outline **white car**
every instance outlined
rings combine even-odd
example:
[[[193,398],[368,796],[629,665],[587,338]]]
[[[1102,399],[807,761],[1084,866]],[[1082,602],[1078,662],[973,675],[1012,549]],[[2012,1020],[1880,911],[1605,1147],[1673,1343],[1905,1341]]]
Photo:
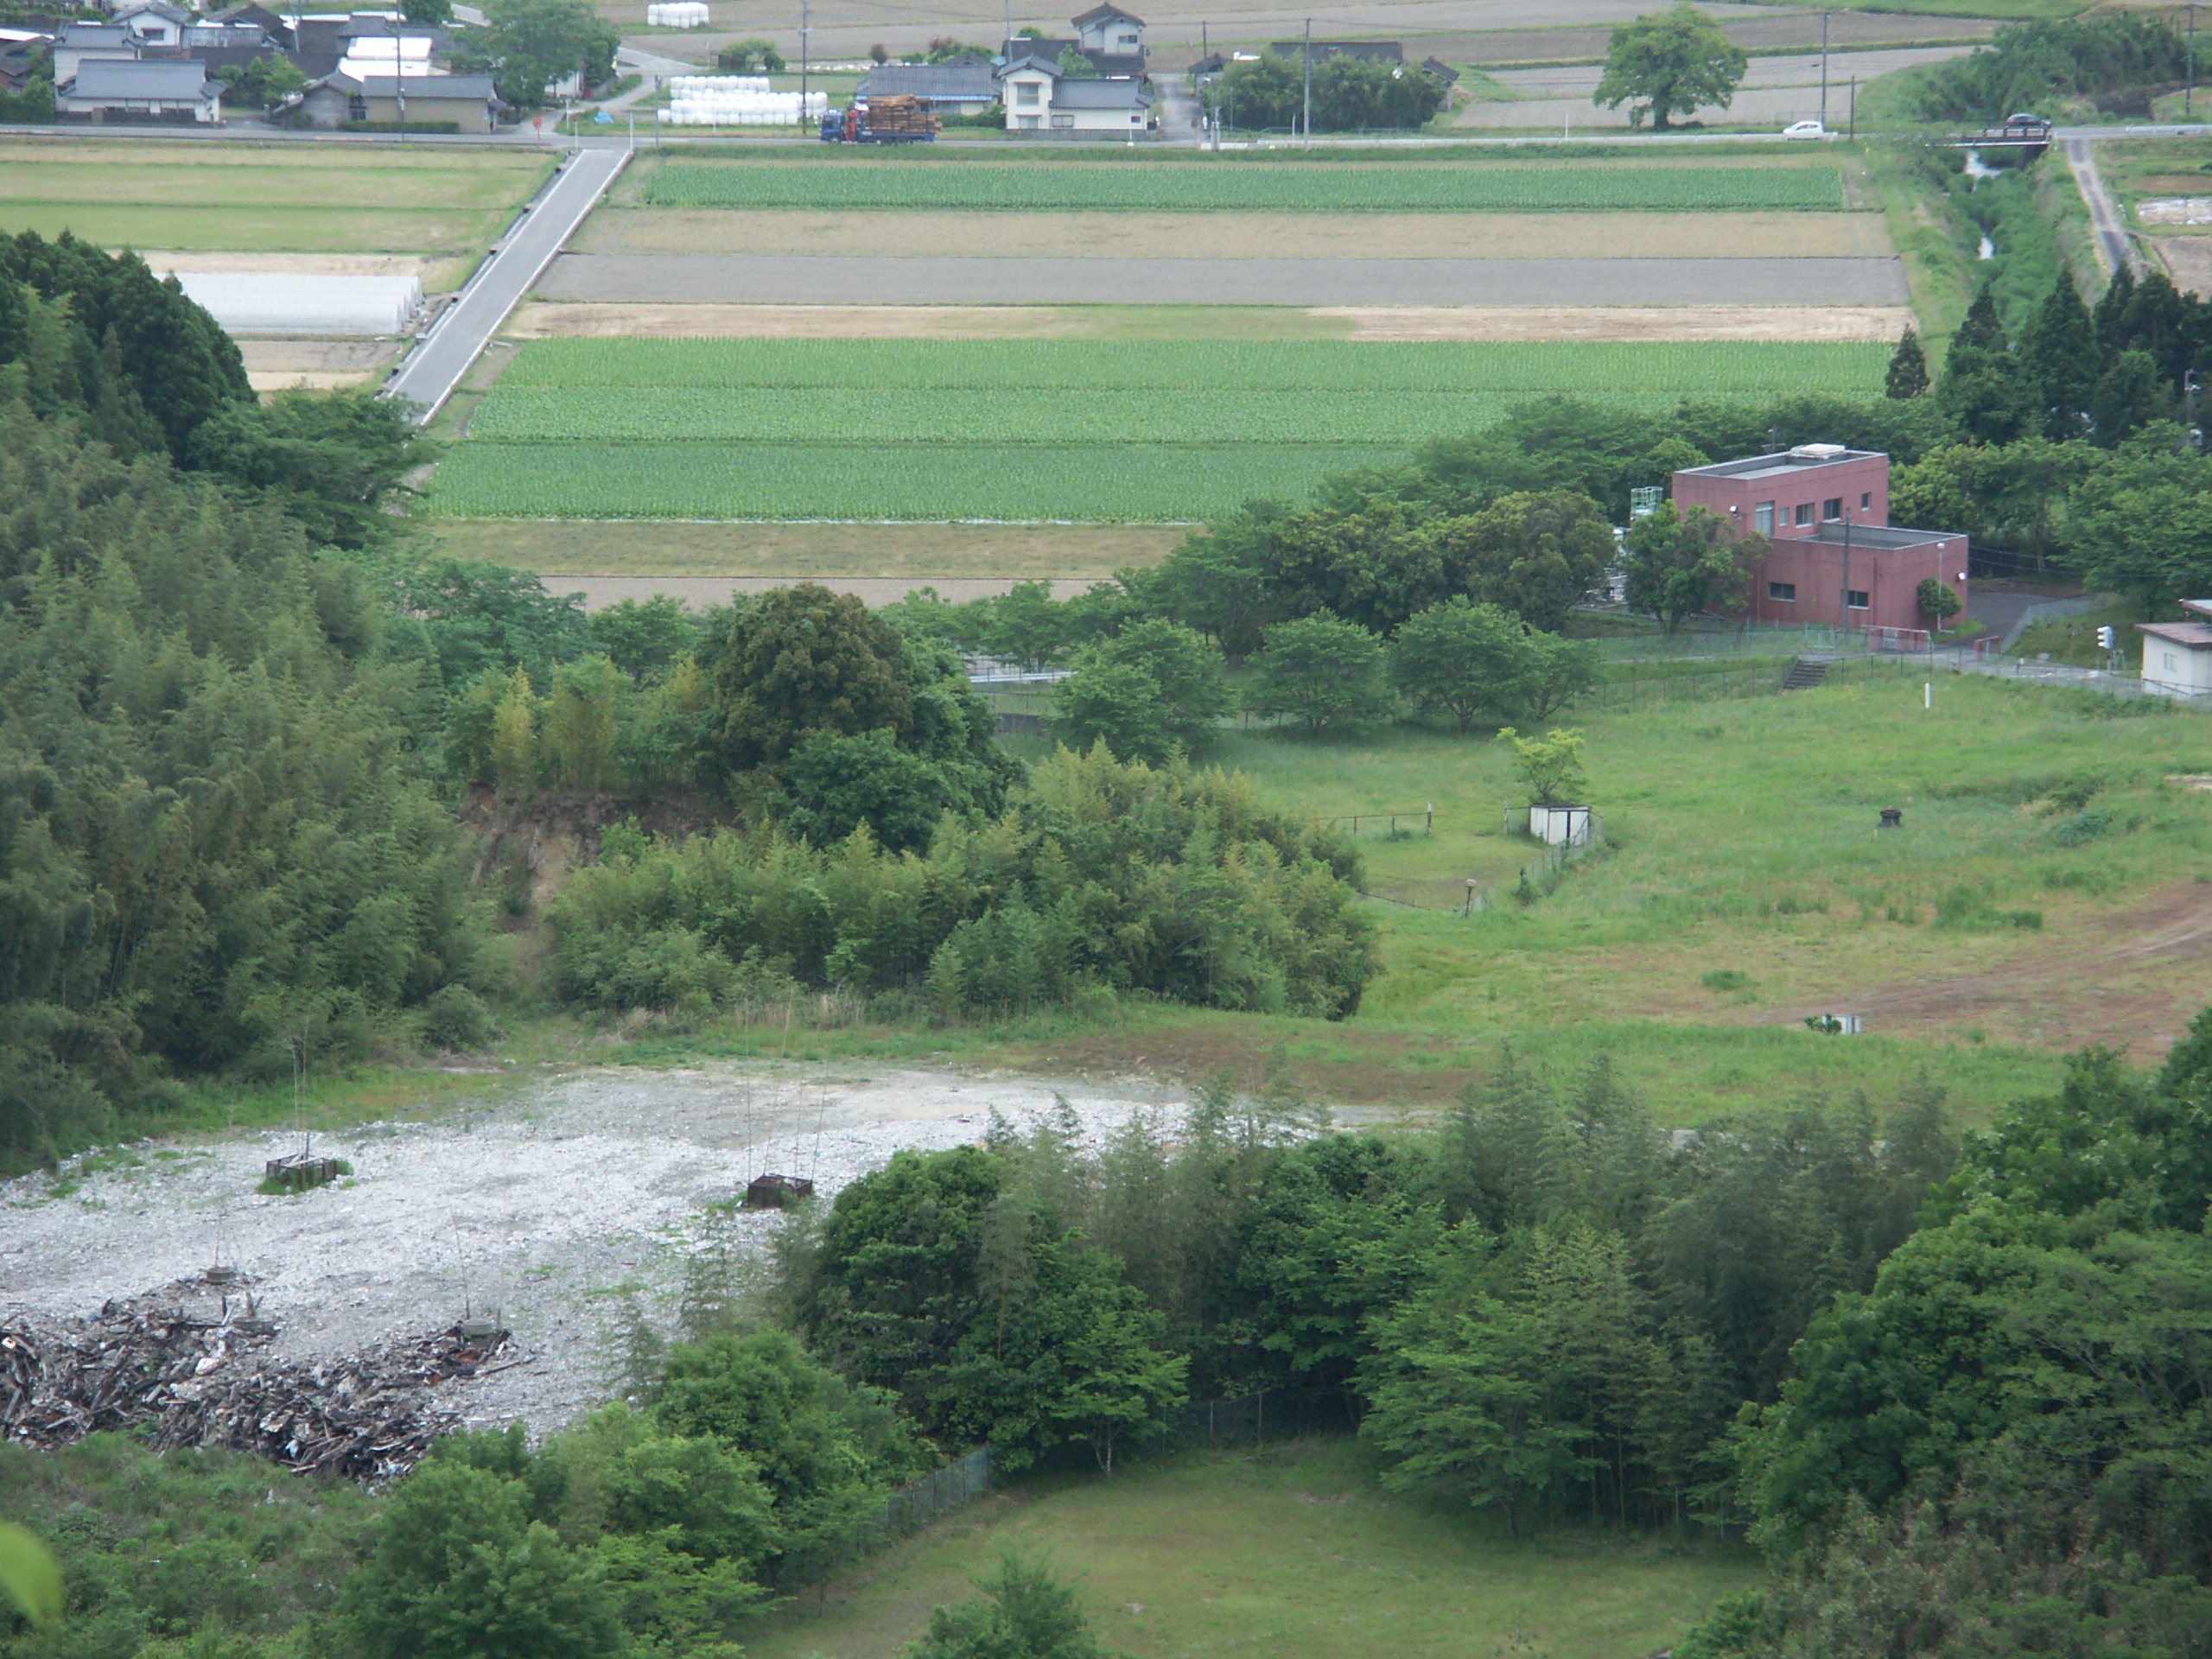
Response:
[[[1825,139],[1834,137],[1819,119],[1806,119],[1796,122],[1786,127],[1781,136],[1787,139]]]

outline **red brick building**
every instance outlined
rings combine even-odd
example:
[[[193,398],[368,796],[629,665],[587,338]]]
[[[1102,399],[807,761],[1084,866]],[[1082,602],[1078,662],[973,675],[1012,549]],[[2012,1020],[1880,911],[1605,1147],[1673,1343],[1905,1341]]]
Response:
[[[1738,535],[1770,537],[1771,550],[1751,582],[1748,611],[1754,620],[1923,629],[1933,626],[1918,607],[1920,582],[1936,577],[1967,601],[1968,539],[1961,533],[1889,526],[1889,456],[1834,445],[1810,443],[1783,452],[1679,471],[1673,475],[1672,497],[1679,511],[1701,505],[1727,521]]]

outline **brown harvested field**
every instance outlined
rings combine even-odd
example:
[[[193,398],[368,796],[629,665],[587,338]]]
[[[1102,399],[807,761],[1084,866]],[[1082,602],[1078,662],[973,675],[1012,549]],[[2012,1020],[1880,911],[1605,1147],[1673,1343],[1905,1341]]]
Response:
[[[262,394],[292,389],[326,391],[360,386],[378,376],[397,354],[401,342],[393,340],[264,339],[242,339],[237,342],[252,388]]]
[[[1185,528],[1154,526],[888,524],[458,520],[437,522],[429,532],[443,553],[542,572],[645,578],[790,580],[827,575],[927,582],[932,579],[1096,581],[1127,566],[1149,567],[1166,556],[1188,533]]]
[[[1789,340],[1892,341],[1915,318],[1904,306],[1688,306],[1676,307],[1359,307],[1230,308],[1206,316],[1206,336],[1333,337],[1381,340]],[[518,312],[505,331],[511,338],[1014,339],[1137,337],[1143,321],[1159,325],[1145,337],[1181,337],[1180,318],[1143,319],[1114,308],[566,303],[533,302]]]
[[[1313,315],[1351,321],[1354,338],[1377,340],[1623,340],[1665,341],[1738,340],[1892,341],[1915,320],[1910,308],[1904,306],[1690,306],[1677,307],[1489,307],[1323,308]]]
[[[2152,239],[2152,245],[2177,287],[2185,291],[2193,290],[2200,295],[2212,296],[2212,237],[2166,236]]]
[[[1498,64],[1603,56],[1610,29],[1655,9],[1649,0],[1351,0],[1314,26],[1317,37],[1402,39],[1414,61],[1432,53],[1452,63]],[[947,35],[989,45],[1004,28],[1002,10],[987,0],[941,0],[924,12],[893,13],[855,0],[824,0],[811,10],[812,44],[817,60],[858,60],[879,41],[895,54],[922,48],[934,36]],[[1186,10],[1147,8],[1147,41],[1155,70],[1177,70],[1199,55],[1202,23],[1217,48],[1295,38],[1306,13],[1274,0],[1208,0]],[[645,0],[597,0],[594,10],[654,51],[686,58],[705,57],[725,41],[754,35],[772,39],[796,61],[798,15],[779,0],[740,0],[715,4],[712,29],[688,34],[645,30]],[[1835,11],[1828,18],[1832,44],[1860,45],[1985,37],[1995,25],[1978,18]],[[1823,20],[1811,7],[1724,4],[1707,5],[1735,42],[1753,53],[1818,44]],[[1056,29],[1054,17],[1032,20]]]
[[[1050,213],[769,212],[658,209],[601,212],[591,218],[572,251],[585,253],[773,256],[862,252],[1212,260],[1232,250],[1242,257],[1348,258],[1511,258],[1704,257],[1723,248],[1787,249],[1796,257],[1888,257],[1894,251],[1881,214],[1846,213]]]

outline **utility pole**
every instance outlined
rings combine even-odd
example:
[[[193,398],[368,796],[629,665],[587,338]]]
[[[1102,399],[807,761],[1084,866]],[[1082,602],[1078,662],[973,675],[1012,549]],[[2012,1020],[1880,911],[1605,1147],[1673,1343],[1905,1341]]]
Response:
[[[809,49],[810,29],[810,14],[809,0],[802,0],[802,25],[800,32],[801,61],[802,73],[801,105],[798,114],[800,124],[804,125],[808,116]]]
[[[1829,14],[1824,10],[1821,16],[1822,25],[1822,36],[1821,73],[1821,104],[1819,118],[1824,130],[1827,111],[1828,31]]]
[[[1306,19],[1303,58],[1304,85],[1303,101],[1303,118],[1304,148],[1310,152],[1311,145],[1311,102],[1312,57],[1311,17]]]
[[[1844,516],[1843,569],[1843,582],[1841,624],[1847,633],[1852,625],[1849,613],[1851,609],[1851,590],[1849,587],[1852,522],[1849,509],[1847,505]]]
[[[2194,58],[2195,14],[2202,8],[2196,4],[2189,4],[2185,8],[2189,14],[2188,49],[2188,73],[2184,103],[2184,121],[2193,120]]]
[[[404,146],[406,128],[404,76],[404,52],[399,20],[396,17],[391,20],[395,48],[394,59],[396,103],[399,134],[398,142]]]
[[[1855,111],[1856,79],[1854,74],[1851,79],[1850,84],[1849,124],[1847,138],[1855,142]]]

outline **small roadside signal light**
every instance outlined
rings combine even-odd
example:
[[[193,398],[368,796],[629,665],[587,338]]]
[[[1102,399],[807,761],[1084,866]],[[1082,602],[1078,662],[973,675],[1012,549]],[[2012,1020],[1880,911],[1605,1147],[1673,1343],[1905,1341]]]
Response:
[[[2101,649],[2109,651],[2115,648],[2116,634],[2114,627],[2109,625],[2099,626],[2097,632],[2097,641]]]

